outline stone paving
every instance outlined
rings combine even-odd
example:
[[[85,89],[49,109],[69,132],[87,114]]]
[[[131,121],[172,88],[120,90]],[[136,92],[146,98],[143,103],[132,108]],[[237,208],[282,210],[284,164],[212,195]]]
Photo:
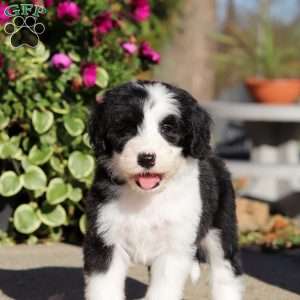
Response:
[[[4,247],[0,248],[0,300],[6,300],[10,299],[25,300],[78,300],[83,299],[83,281],[81,269],[82,263],[82,256],[80,247],[62,244],[48,245]],[[246,288],[244,300],[300,300],[300,264],[299,256],[290,258],[286,262],[283,257],[274,258],[278,261],[282,262],[282,267],[276,265],[268,256],[256,258],[250,253],[243,254],[246,270],[260,278],[261,276],[264,281],[260,280],[248,275],[244,276]],[[147,280],[147,273],[144,267],[136,266],[130,270],[129,277],[127,281],[127,299],[133,299],[142,297],[145,292]],[[186,287],[185,300],[193,300],[210,299],[209,294],[207,267],[204,266],[201,279],[198,284],[194,286],[189,282]],[[256,274],[257,269],[263,271]]]

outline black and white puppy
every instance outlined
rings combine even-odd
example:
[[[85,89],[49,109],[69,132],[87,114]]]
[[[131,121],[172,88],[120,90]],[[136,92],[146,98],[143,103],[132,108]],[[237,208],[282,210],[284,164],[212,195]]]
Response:
[[[230,177],[223,163],[212,154],[209,144],[210,136],[210,117],[197,103],[193,97],[185,91],[165,83],[150,81],[138,81],[124,84],[107,92],[104,96],[103,103],[97,105],[92,109],[89,127],[90,140],[93,146],[97,162],[95,178],[86,201],[86,208],[88,227],[84,248],[85,295],[87,300],[125,300],[124,287],[127,270],[131,263],[141,263],[151,266],[151,280],[145,299],[150,300],[181,300],[185,281],[189,275],[195,280],[200,274],[197,252],[201,247],[206,254],[211,267],[212,297],[216,300],[242,300],[241,270],[238,251],[234,193]]]

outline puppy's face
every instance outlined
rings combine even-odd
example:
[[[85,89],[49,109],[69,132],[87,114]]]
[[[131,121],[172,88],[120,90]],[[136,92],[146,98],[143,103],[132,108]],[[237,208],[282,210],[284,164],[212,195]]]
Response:
[[[176,173],[185,163],[188,155],[202,160],[209,150],[209,119],[206,113],[198,106],[193,98],[185,92],[169,85],[155,82],[138,82],[126,84],[110,91],[105,95],[103,104],[99,104],[92,113],[90,125],[90,137],[95,150],[96,156],[103,157],[106,164],[113,176],[129,184],[134,190],[148,193],[161,189]]]

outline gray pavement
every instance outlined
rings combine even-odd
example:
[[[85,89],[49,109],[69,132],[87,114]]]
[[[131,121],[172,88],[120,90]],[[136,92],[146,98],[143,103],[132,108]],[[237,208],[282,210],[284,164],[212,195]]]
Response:
[[[82,256],[80,247],[61,244],[51,245],[25,246],[4,247],[0,248],[0,299],[5,300],[9,299],[26,300],[78,300],[83,299],[83,280],[81,268],[82,264]],[[260,254],[252,251],[243,251],[243,258],[246,271],[253,276],[245,275],[244,278],[246,289],[244,300],[300,300],[300,258],[299,254],[289,256]],[[138,266],[131,269],[127,282],[127,292],[128,300],[144,296],[147,280],[147,273],[144,267]],[[186,285],[185,300],[191,300],[210,299],[209,294],[207,267],[204,265],[202,277],[198,284],[194,287],[190,282]]]

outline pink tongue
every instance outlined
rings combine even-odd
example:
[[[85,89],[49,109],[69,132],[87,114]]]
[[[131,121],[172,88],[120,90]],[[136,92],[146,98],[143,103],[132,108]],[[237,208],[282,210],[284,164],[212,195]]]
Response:
[[[139,184],[143,189],[148,190],[154,188],[160,181],[160,177],[156,175],[157,176],[153,175],[154,176],[139,176],[138,179]]]

